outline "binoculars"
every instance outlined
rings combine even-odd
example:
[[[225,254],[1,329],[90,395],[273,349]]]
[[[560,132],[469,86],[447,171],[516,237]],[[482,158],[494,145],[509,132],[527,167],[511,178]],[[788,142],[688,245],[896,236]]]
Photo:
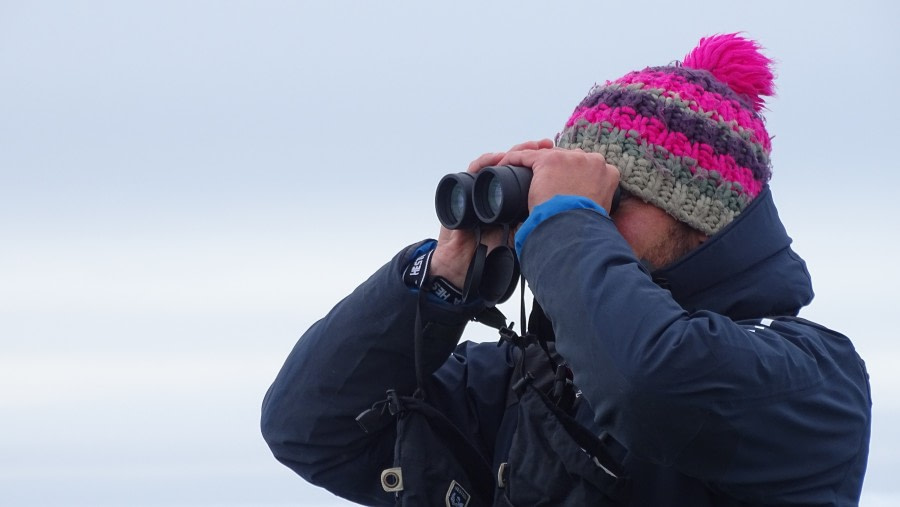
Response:
[[[528,214],[528,192],[532,177],[531,170],[524,167],[506,165],[485,167],[476,174],[466,172],[449,174],[443,177],[438,184],[435,197],[435,204],[437,215],[443,226],[449,229],[461,229],[472,228],[479,224],[492,225],[514,224],[524,221]]]
[[[528,193],[532,177],[532,171],[524,167],[507,165],[485,167],[476,174],[466,172],[449,174],[443,177],[438,184],[435,196],[435,206],[437,215],[442,225],[449,229],[460,229],[473,228],[479,225],[513,225],[524,221],[528,215]],[[609,211],[610,215],[617,209],[620,198],[621,189],[617,187]]]

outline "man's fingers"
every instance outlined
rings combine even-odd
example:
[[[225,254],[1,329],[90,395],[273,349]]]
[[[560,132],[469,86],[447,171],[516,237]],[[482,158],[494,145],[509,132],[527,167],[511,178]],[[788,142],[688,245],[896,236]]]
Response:
[[[606,169],[617,174],[619,180],[621,177],[621,172],[618,167],[608,163],[606,163]]]
[[[505,155],[498,163],[498,165],[507,165],[522,166],[531,168],[541,152],[540,150],[532,150],[515,151],[511,151],[505,154]]]
[[[505,154],[501,152],[497,152],[493,153],[487,153],[482,155],[473,161],[468,167],[467,172],[474,173],[480,170],[481,168],[498,164]]]
[[[533,151],[554,148],[553,141],[549,139],[540,139],[542,140],[529,141],[515,145],[506,153],[502,152],[488,153],[482,155],[473,161],[468,167],[467,172],[473,173],[477,172],[484,167],[496,165],[503,165],[508,162],[503,162],[505,156],[512,152]]]
[[[529,141],[515,145],[508,151],[512,152],[515,151],[532,150],[536,150],[553,148],[554,145],[552,140],[546,138],[541,140],[533,141]]]

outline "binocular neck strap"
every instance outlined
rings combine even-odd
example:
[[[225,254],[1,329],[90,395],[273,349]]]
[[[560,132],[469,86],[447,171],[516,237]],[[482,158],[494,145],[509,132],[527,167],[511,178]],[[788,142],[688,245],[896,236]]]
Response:
[[[424,351],[425,347],[424,340],[424,325],[422,317],[422,309],[425,302],[425,290],[419,289],[418,293],[414,326],[414,353],[415,371],[417,387],[412,396],[418,399],[424,399],[425,394]]]
[[[502,229],[502,243],[489,252],[487,246],[481,241],[482,233],[481,227],[476,227],[474,231],[476,243],[471,262],[468,267],[462,296],[464,301],[470,301],[480,298],[489,306],[506,301],[514,291],[520,271],[517,257],[514,250],[508,245],[512,237],[512,230],[508,224],[503,224]]]

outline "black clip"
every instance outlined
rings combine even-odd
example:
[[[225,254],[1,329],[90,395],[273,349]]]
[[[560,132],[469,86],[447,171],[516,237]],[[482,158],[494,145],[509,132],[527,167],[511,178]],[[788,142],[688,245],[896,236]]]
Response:
[[[521,395],[527,385],[533,381],[535,377],[531,372],[527,372],[527,373],[514,384],[513,383],[512,389],[519,395]]]
[[[396,392],[392,389],[388,390],[386,399],[375,402],[372,407],[360,413],[355,419],[364,432],[371,433],[383,427],[388,420],[402,410],[403,406]]]
[[[391,415],[395,415],[400,412],[403,408],[403,404],[395,390],[389,389],[387,392],[387,400],[386,400],[389,412]]]
[[[551,397],[559,407],[567,411],[571,408],[576,397],[575,392],[572,371],[563,363],[556,368],[554,384]]]
[[[516,323],[512,322],[508,326],[504,326],[498,330],[501,338],[498,342],[497,346],[499,347],[504,340],[516,345],[518,340],[519,336],[513,329]]]
[[[569,371],[565,364],[561,364],[556,368],[553,392],[553,397],[556,399],[560,399],[564,392],[565,387],[571,383],[569,377]]]
[[[509,342],[510,344],[523,350],[532,343],[537,342],[537,338],[534,334],[529,332],[522,335],[520,335],[513,331],[514,322],[507,327],[503,327],[499,331],[501,338],[498,342],[498,347],[505,341]]]

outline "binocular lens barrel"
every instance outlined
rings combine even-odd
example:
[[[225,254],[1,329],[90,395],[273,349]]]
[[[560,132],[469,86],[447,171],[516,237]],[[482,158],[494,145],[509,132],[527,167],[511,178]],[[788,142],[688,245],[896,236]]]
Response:
[[[439,182],[435,196],[435,206],[438,217],[442,224],[449,229],[471,228],[478,224],[511,224],[523,221],[528,216],[527,197],[532,175],[530,169],[516,166],[490,166],[483,169],[476,174],[466,173],[448,174]]]
[[[521,222],[528,216],[528,209],[527,200],[532,174],[531,170],[523,167],[513,166],[491,166],[483,169],[479,172],[474,182],[473,197],[474,210],[476,215],[481,222],[487,224],[512,224]]]

